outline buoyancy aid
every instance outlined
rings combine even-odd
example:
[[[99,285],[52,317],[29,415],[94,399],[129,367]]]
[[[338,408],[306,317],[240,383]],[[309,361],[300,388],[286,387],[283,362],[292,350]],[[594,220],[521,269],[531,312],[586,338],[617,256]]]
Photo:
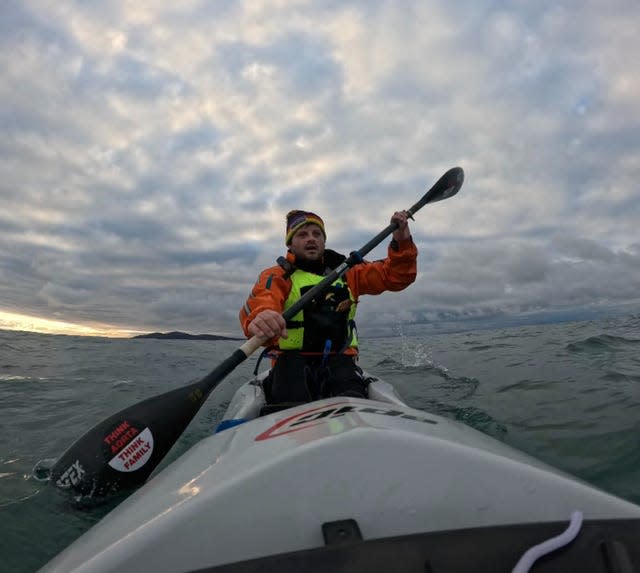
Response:
[[[357,348],[358,343],[355,326],[356,302],[345,280],[338,278],[329,288],[308,304],[287,323],[288,339],[280,338],[278,345],[281,350],[297,350],[305,352],[323,352],[328,348],[327,341],[330,341],[330,352],[335,353],[343,352],[348,347]],[[323,280],[323,276],[296,268],[289,276],[291,288],[283,309],[288,309],[305,293]]]

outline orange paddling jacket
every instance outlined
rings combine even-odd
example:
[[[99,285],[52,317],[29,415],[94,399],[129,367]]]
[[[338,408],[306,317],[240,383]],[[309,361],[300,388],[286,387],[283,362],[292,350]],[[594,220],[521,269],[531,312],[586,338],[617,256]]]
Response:
[[[388,253],[385,259],[372,262],[365,261],[347,270],[344,276],[349,292],[349,299],[357,305],[360,295],[375,295],[387,291],[401,291],[414,282],[417,274],[417,248],[411,238],[399,241],[392,240],[388,248]],[[249,296],[240,311],[240,324],[246,336],[250,337],[248,326],[258,313],[268,309],[283,312],[292,288],[292,276],[282,265],[276,265],[262,271]],[[264,345],[280,347],[280,340],[286,349],[286,341],[276,337]],[[345,354],[357,354],[357,344],[354,336],[352,345],[345,350]],[[291,264],[295,264],[295,256],[289,251],[285,259]],[[354,315],[353,309],[349,314]]]

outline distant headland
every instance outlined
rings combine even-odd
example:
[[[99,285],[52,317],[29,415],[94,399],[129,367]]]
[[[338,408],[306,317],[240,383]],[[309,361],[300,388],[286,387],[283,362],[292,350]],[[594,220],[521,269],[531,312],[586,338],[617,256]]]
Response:
[[[158,339],[185,340],[245,340],[242,338],[238,338],[218,335],[206,334],[191,334],[179,331],[173,331],[165,333],[157,332],[133,336],[132,338],[138,339],[142,338]]]

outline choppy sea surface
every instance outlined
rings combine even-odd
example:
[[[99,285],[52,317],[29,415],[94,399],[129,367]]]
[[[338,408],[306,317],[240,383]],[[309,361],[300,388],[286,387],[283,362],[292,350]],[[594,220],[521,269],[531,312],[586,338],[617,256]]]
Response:
[[[361,366],[395,385],[401,396],[413,407],[454,418],[614,494],[640,504],[640,316],[606,320],[545,325],[426,336],[397,336],[365,340],[362,345]],[[240,345],[234,341],[130,340],[47,335],[0,331],[0,572],[32,572],[38,569],[106,514],[111,506],[80,510],[68,503],[61,494],[35,478],[31,473],[37,461],[56,458],[85,431],[114,412],[143,399],[203,377]],[[215,390],[160,468],[213,431],[234,391],[250,376],[257,358],[252,357],[239,367]]]

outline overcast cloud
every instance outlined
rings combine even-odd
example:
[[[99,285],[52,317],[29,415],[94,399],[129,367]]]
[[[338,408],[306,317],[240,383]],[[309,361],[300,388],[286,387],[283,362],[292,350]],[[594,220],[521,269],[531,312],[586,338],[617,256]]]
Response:
[[[377,0],[127,1],[3,0],[0,21],[0,310],[80,323],[102,323],[125,329],[241,334],[236,316],[258,273],[284,252],[284,214],[291,208],[315,209],[326,221],[329,247],[346,253],[360,247],[387,225],[392,211],[410,207],[450,166],[463,166],[467,180],[457,197],[423,208],[411,226],[419,251],[419,280],[406,291],[362,300],[359,313],[361,335],[399,328],[439,329],[464,320],[473,325],[541,313],[580,315],[640,308],[640,63],[640,4],[635,0],[510,2],[423,0],[397,2]],[[382,245],[370,257],[384,257]]]

